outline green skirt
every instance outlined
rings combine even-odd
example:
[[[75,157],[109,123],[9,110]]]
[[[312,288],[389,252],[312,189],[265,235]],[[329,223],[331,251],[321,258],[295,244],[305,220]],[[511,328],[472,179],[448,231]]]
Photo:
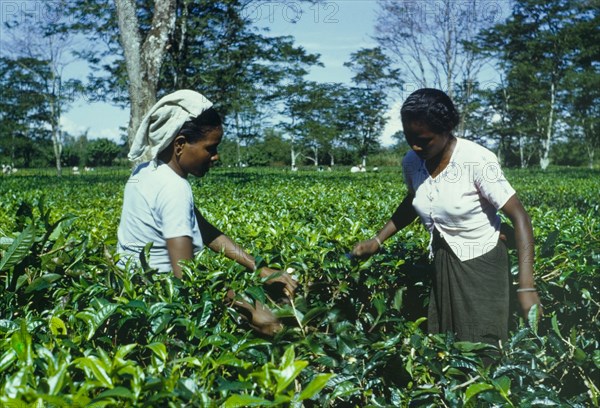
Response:
[[[440,236],[438,231],[434,230],[433,244],[434,272],[428,312],[428,329],[430,333],[454,333],[456,340],[497,344],[499,340],[506,341],[508,336],[510,271],[508,251],[504,243],[500,240],[494,249],[485,254],[470,260],[462,261],[456,257],[446,242]]]

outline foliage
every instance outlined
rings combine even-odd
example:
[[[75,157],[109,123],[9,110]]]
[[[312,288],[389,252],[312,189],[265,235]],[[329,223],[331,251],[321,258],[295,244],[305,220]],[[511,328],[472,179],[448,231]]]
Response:
[[[351,54],[350,60],[344,64],[354,73],[352,80],[356,86],[349,90],[348,97],[345,102],[341,116],[344,124],[342,128],[350,130],[348,137],[350,145],[355,145],[362,160],[362,165],[366,167],[366,157],[369,151],[378,145],[378,139],[388,119],[385,115],[389,107],[388,100],[394,90],[398,90],[402,84],[399,70],[389,68],[391,61],[383,52],[380,47],[369,49],[361,49]]]
[[[160,71],[151,76],[157,82],[152,90],[159,97],[179,89],[195,89],[208,96],[225,119],[237,139],[250,138],[258,134],[266,117],[274,107],[274,103],[286,97],[280,91],[287,80],[305,75],[310,66],[319,65],[318,57],[295,45],[293,37],[287,36],[276,37],[267,35],[253,25],[251,11],[254,6],[247,1],[237,0],[207,1],[178,1],[173,3],[174,11],[162,23],[154,27],[155,12],[159,3],[151,0],[137,1],[132,11],[137,22],[136,29],[141,38],[151,38],[154,31],[159,30],[174,20],[174,30],[169,35],[164,55],[160,55]],[[62,29],[67,32],[73,31],[85,34],[89,41],[102,44],[79,54],[93,66],[88,89],[91,99],[110,101],[129,107],[128,84],[139,78],[129,78],[123,51],[120,45],[117,12],[117,8],[100,0],[77,0],[68,3],[68,14],[73,17],[62,25]],[[153,41],[148,41],[142,51],[148,52]]]
[[[0,115],[0,156],[3,163],[9,163],[21,167],[28,167],[36,155],[36,145],[44,145],[43,141],[49,139],[49,132],[42,127],[50,120],[50,114],[43,95],[39,90],[39,78],[50,78],[50,74],[47,64],[42,61],[31,58],[22,58],[16,59],[0,58]]]
[[[452,340],[450,336],[426,334],[426,321],[422,318],[428,295],[427,234],[416,223],[389,241],[381,252],[366,262],[352,262],[344,256],[356,241],[369,236],[385,221],[405,191],[396,167],[378,173],[249,171],[216,170],[192,187],[205,216],[273,268],[293,268],[302,286],[292,303],[267,300],[287,327],[273,339],[262,338],[251,331],[224,299],[226,285],[247,298],[266,298],[259,277],[220,256],[205,251],[185,266],[183,281],[142,268],[122,269],[115,254],[116,228],[127,171],[101,171],[57,180],[51,176],[18,174],[1,180],[0,281],[5,292],[0,301],[0,400],[4,406],[18,403],[65,406],[301,406],[598,406],[600,395],[597,382],[600,371],[600,306],[594,294],[599,292],[600,238],[597,171],[558,169],[549,172],[517,171],[507,173],[533,218],[537,243],[535,268],[545,315],[538,323],[527,326],[515,314],[509,342],[498,347]]]
[[[347,100],[351,97],[349,88],[340,83],[333,83],[323,84],[311,81],[298,81],[292,84],[288,85],[285,92],[289,95],[284,104],[284,112],[293,120],[279,125],[291,135],[291,143],[293,147],[297,146],[299,151],[303,152],[312,165],[317,166],[323,162],[331,163],[335,161],[334,151],[335,147],[340,145],[344,132],[345,127],[342,118],[347,108],[353,103]]]
[[[91,166],[110,166],[119,153],[121,149],[114,141],[104,138],[100,138],[88,142],[86,147],[87,161]]]
[[[425,87],[433,87],[446,91],[457,105],[462,118],[455,133],[462,137],[475,134],[478,126],[471,118],[474,109],[472,98],[479,87],[478,80],[485,65],[489,60],[477,52],[470,44],[481,31],[491,27],[503,18],[502,8],[509,3],[497,2],[490,3],[473,0],[464,1],[440,0],[433,2],[377,0],[379,11],[375,25],[375,37],[378,43],[391,56],[402,71],[404,83],[404,98],[417,89]]]
[[[461,137],[491,141],[505,165],[526,167],[543,159],[552,147],[555,164],[580,165],[583,155],[571,158],[559,143],[563,141],[585,147],[586,163],[591,169],[597,161],[600,146],[599,117],[598,27],[600,15],[595,1],[550,0],[520,0],[511,3],[510,18],[501,21],[503,4],[472,1],[405,2],[378,0],[380,12],[376,24],[377,48],[354,50],[344,65],[352,71],[354,87],[338,83],[322,84],[305,80],[310,68],[322,65],[318,56],[295,44],[292,36],[273,36],[256,25],[252,18],[262,5],[247,0],[195,1],[175,1],[175,28],[169,39],[160,73],[134,76],[158,82],[141,105],[178,88],[198,89],[209,97],[225,118],[235,164],[263,165],[270,164],[356,164],[360,158],[377,152],[379,136],[386,121],[387,99],[402,81],[404,93],[422,86],[437,86],[451,93],[463,117],[455,133]],[[0,60],[0,160],[21,167],[46,166],[53,156],[61,157],[60,143],[66,144],[61,163],[82,166],[87,158],[60,128],[60,115],[79,94],[87,101],[106,101],[124,107],[131,107],[128,95],[130,83],[120,40],[116,3],[97,0],[63,0],[21,8],[29,17],[13,14],[5,23],[5,33],[33,25],[30,35],[15,35],[15,42]],[[23,53],[45,40],[53,40],[54,55],[75,51],[75,57],[89,62],[91,72],[85,84],[63,77],[60,68],[72,61],[45,57],[53,47],[44,45],[39,52],[23,58]],[[139,24],[135,31],[143,38],[151,38],[155,6],[166,2],[141,0],[120,3],[134,5],[133,13]],[[477,82],[481,67],[493,57],[501,74],[500,83]],[[284,140],[273,140],[279,151],[265,154],[265,136],[274,125],[284,131]],[[87,40],[79,44],[68,39],[83,37]],[[392,65],[387,56],[393,57],[398,65]]]
[[[49,129],[49,133],[52,144],[52,151],[58,176],[62,175],[61,164],[61,158],[64,133],[61,128],[61,121],[62,115],[68,108],[81,88],[81,83],[78,79],[68,78],[65,74],[66,67],[72,63],[71,56],[75,49],[73,34],[66,32],[60,32],[57,28],[60,13],[64,6],[59,2],[53,2],[44,5],[44,12],[40,12],[40,4],[35,5],[33,10],[25,8],[17,8],[11,13],[6,13],[3,20],[3,42],[2,47],[5,54],[10,56],[17,70],[29,77],[35,84],[33,91],[35,99],[41,104],[45,112],[44,123],[45,127]],[[35,133],[41,132],[36,128],[31,128],[30,132]],[[23,104],[19,104],[18,109],[23,108]],[[27,122],[27,126],[33,125]]]
[[[502,73],[501,83],[488,95],[488,103],[494,106],[494,113],[499,116],[500,147],[504,156],[508,156],[510,151],[516,152],[522,167],[526,167],[537,156],[542,167],[548,164],[551,145],[564,128],[568,130],[561,135],[576,141],[583,141],[589,150],[589,164],[593,163],[593,152],[599,146],[597,127],[598,99],[597,84],[599,80],[597,42],[598,10],[594,2],[580,2],[568,0],[541,1],[537,0],[520,0],[513,3],[510,18],[479,34],[478,45],[482,55],[494,56]]]

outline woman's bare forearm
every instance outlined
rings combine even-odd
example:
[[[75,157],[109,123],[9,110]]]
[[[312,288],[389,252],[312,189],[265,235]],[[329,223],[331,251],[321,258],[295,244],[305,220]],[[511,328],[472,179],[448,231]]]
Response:
[[[208,244],[210,249],[216,252],[223,253],[228,258],[236,262],[250,270],[255,270],[255,261],[254,257],[247,253],[242,247],[237,244],[228,236],[223,233]]]
[[[205,245],[215,252],[223,253],[227,257],[251,270],[255,270],[255,259],[229,237],[222,232],[203,217],[197,208],[194,208],[195,212],[201,234]]]

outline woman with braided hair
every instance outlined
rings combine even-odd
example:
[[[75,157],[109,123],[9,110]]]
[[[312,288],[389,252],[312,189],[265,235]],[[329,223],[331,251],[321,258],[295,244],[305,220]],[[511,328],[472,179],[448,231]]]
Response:
[[[540,304],[533,277],[533,233],[530,219],[512,187],[504,176],[496,156],[485,148],[473,142],[454,136],[452,132],[459,122],[459,114],[450,98],[440,90],[425,88],[416,91],[409,96],[401,108],[401,117],[406,140],[411,149],[404,158],[402,163],[404,178],[408,192],[390,219],[373,238],[356,244],[351,254],[358,257],[368,257],[377,252],[384,241],[419,217],[430,233],[429,253],[435,269],[428,310],[428,330],[432,333],[453,333],[458,340],[494,343],[506,340],[508,335],[510,276],[508,251],[500,232],[501,221],[497,212],[502,211],[512,222],[515,232],[519,272],[517,293],[521,308],[525,316],[533,305]]]

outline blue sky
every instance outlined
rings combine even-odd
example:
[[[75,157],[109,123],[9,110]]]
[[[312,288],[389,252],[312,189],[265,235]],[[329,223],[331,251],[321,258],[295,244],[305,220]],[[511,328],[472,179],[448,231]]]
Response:
[[[308,52],[320,54],[324,68],[314,68],[308,78],[320,82],[350,82],[351,72],[342,64],[348,60],[351,53],[359,49],[377,45],[372,38],[377,7],[377,2],[373,0],[347,0],[325,1],[318,4],[291,1],[283,2],[264,0],[247,9],[248,15],[258,27],[268,28],[271,35],[291,35],[295,37],[297,45],[303,46]],[[128,111],[107,104],[97,103],[92,104],[81,102],[75,104],[64,116],[63,123],[65,130],[73,134],[78,134],[88,129],[90,138],[105,137],[118,141],[120,133],[118,129],[127,125],[129,117]],[[391,141],[389,136],[399,129],[398,111],[399,107],[395,106],[390,116],[390,120],[384,133],[383,142],[388,145]],[[73,75],[84,78],[85,66],[73,66]]]

